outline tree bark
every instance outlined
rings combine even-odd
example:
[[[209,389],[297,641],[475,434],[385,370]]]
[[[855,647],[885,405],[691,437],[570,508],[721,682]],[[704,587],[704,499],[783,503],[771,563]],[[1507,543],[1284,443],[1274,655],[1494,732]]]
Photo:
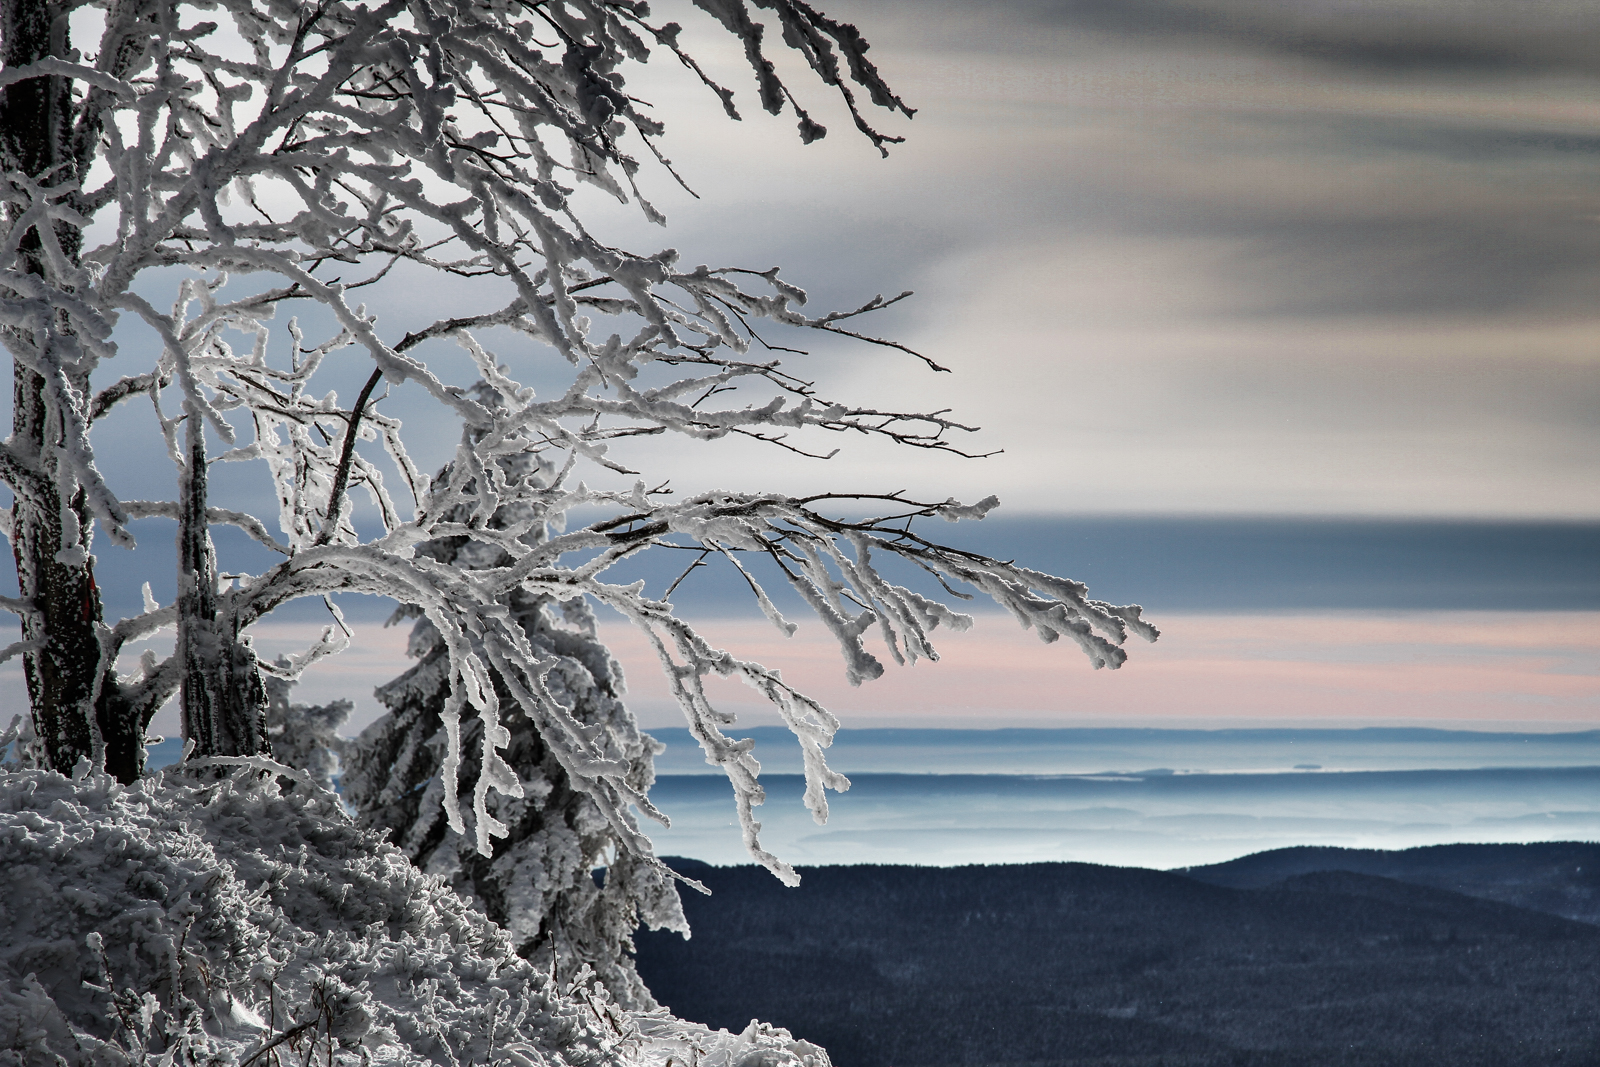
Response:
[[[63,561],[62,502],[46,478],[46,485],[15,496],[12,542],[21,595],[36,611],[22,620],[23,638],[40,646],[24,654],[24,667],[34,724],[51,768],[69,774],[81,759],[93,757],[97,725],[106,769],[126,783],[142,772],[144,726],[128,708],[110,663],[102,673],[97,629],[102,617],[101,596],[94,580],[92,557]],[[0,91],[0,163],[44,183],[77,178],[78,162],[71,151],[75,112],[69,80],[56,75],[17,82]],[[0,60],[8,68],[30,64],[48,56],[66,56],[70,51],[65,10],[40,0],[0,0]],[[46,403],[44,378],[20,363],[14,366],[13,448],[25,458],[38,460],[50,435],[62,432]],[[31,229],[21,240],[18,254],[24,270],[46,276],[39,232]],[[56,235],[65,253],[76,262],[82,234],[74,227],[59,223]],[[65,505],[77,512],[87,542],[90,521],[81,492]],[[72,383],[81,397],[88,397],[87,376]]]
[[[203,417],[193,404],[186,404],[186,463],[180,486],[177,655],[182,668],[181,712],[183,736],[194,742],[197,756],[270,754],[266,723],[268,694],[253,651],[239,636],[236,620],[218,612],[216,556],[206,520],[207,472]]]

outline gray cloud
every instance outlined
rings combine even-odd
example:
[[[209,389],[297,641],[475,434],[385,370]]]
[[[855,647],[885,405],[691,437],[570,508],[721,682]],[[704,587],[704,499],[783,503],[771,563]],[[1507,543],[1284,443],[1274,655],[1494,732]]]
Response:
[[[670,119],[669,153],[705,199],[694,201],[657,172],[645,186],[674,220],[666,231],[641,224],[636,208],[600,204],[590,221],[605,241],[642,250],[679,247],[688,263],[782,266],[822,310],[913,287],[920,296],[863,326],[914,343],[959,373],[924,375],[898,354],[773,335],[813,354],[784,360],[828,394],[895,408],[947,408],[988,428],[977,445],[1009,450],[985,465],[937,463],[823,435],[815,444],[848,446],[839,464],[821,465],[730,446],[652,444],[643,461],[673,465],[678,486],[808,490],[843,483],[979,497],[992,490],[1025,510],[1266,510],[1583,515],[1599,509],[1592,476],[1596,399],[1594,291],[1600,287],[1600,215],[1591,172],[1600,134],[1580,31],[1600,16],[1579,5],[1152,3],[850,2],[825,7],[862,25],[887,76],[922,111],[886,162],[850,134],[847,117],[816,108],[835,133],[802,150],[789,117],[728,124],[709,96],[671,64],[630,82]],[[484,305],[482,287],[428,283],[374,298],[391,334]],[[101,461],[126,496],[167,496],[152,476],[148,411],[137,431],[107,424]],[[386,404],[415,428],[415,456],[428,467],[446,459],[458,431],[404,386]],[[566,365],[519,339],[488,337],[489,344],[541,393],[558,386]],[[230,502],[266,504],[265,479],[241,467],[218,478]],[[748,94],[748,71],[736,50],[707,57],[718,76]],[[424,353],[452,381],[468,373],[442,343]],[[1383,64],[1351,57],[1375,39],[1388,50]],[[338,391],[353,393],[366,365],[355,357]]]
[[[1600,60],[1591,44],[1600,29],[1600,9],[1574,0],[1541,3],[1441,2],[1437,0],[1395,0],[1385,3],[1350,0],[1317,4],[1265,3],[1249,0],[1013,0],[1005,3],[981,5],[989,17],[1038,29],[1097,33],[1157,44],[1196,48],[1235,47],[1285,55],[1358,70],[1390,73],[1455,74],[1600,73]]]
[[[883,168],[864,158],[837,186],[807,189],[807,199],[830,206],[786,230],[768,215],[770,199],[686,231],[695,239],[741,234],[744,248],[778,237],[792,276],[828,279],[821,289],[835,303],[876,284],[914,284],[906,272],[1006,240],[1079,239],[1115,234],[1238,242],[1212,269],[1232,278],[1241,305],[1215,307],[1216,314],[1281,315],[1587,314],[1600,276],[1600,203],[1591,184],[1600,131],[1588,106],[1600,65],[1581,44],[1585,27],[1600,29],[1600,9],[1574,4],[1505,5],[1416,2],[1305,4],[1117,2],[958,4],[935,1],[924,4],[832,4],[878,42],[884,69],[924,111],[906,130],[911,139]],[[942,167],[906,167],[932,140],[966,158]],[[1309,48],[1329,61],[1308,66],[1293,60]]]
[[[1535,308],[1560,314],[1587,315],[1600,277],[1600,202],[1591,187],[1599,136],[1387,116],[1293,112],[1279,115],[1225,114],[1191,124],[1164,114],[1141,123],[1128,119],[1109,142],[1116,150],[1067,163],[1076,201],[1094,207],[1063,223],[1079,234],[1114,233],[1175,239],[1202,237],[1237,239],[1248,248],[1216,266],[1236,276],[1256,312],[1293,315],[1503,313]]]

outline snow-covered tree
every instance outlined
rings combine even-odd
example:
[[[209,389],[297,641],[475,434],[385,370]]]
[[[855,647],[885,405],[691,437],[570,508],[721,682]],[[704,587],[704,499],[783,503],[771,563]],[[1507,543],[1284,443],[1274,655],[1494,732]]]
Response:
[[[618,845],[615,829],[588,793],[576,785],[529,716],[509,715],[501,755],[518,780],[521,796],[490,794],[486,808],[506,829],[485,853],[477,847],[475,811],[463,812],[467,833],[451,831],[444,791],[449,780],[440,772],[451,753],[443,713],[451,689],[449,650],[435,624],[425,616],[414,624],[409,650],[419,663],[376,693],[390,710],[346,749],[350,763],[345,794],[367,825],[383,831],[419,866],[443,877],[510,933],[519,953],[544,968],[589,966],[617,1000],[632,1007],[655,1004],[631,965],[632,933],[641,923],[688,932],[676,893],[638,854]],[[581,597],[559,603],[548,593],[514,589],[506,602],[528,643],[550,663],[543,684],[584,730],[594,732],[601,747],[626,764],[625,780],[639,795],[646,795],[654,777],[652,759],[661,746],[640,731],[621,699],[621,669],[597,636],[592,610]],[[471,805],[480,777],[484,731],[475,720],[461,730],[462,761],[456,777],[457,804]],[[444,565],[482,565],[483,550],[467,536],[433,540],[418,549]],[[502,531],[520,509],[495,515],[487,526]],[[511,562],[505,550],[491,550],[495,566]],[[534,475],[548,481],[555,473],[546,462]],[[598,866],[606,868],[599,885],[592,874]],[[498,699],[510,697],[502,682]]]
[[[351,743],[337,732],[346,723],[355,707],[350,700],[335,700],[325,705],[306,705],[294,702],[291,694],[293,683],[280,675],[264,678],[268,700],[264,723],[274,760],[304,773],[316,786],[325,790],[334,790]],[[275,666],[292,669],[292,664],[284,657],[279,657]]]
[[[846,321],[895,302],[877,297],[849,311],[815,314],[779,270],[686,265],[672,248],[636,254],[608,245],[579,219],[575,189],[586,184],[665,222],[640,192],[641,158],[676,179],[660,148],[665,125],[626,85],[629,67],[664,56],[681,64],[739,118],[733,91],[716,83],[643,0],[94,0],[79,4],[0,0],[0,132],[8,237],[0,257],[0,333],[16,365],[14,432],[0,452],[0,475],[16,495],[8,526],[18,565],[23,641],[35,734],[52,769],[99,764],[126,782],[138,776],[149,718],[175,694],[197,758],[251,758],[270,750],[269,675],[286,680],[346,643],[342,622],[285,668],[257,659],[248,627],[288,601],[354,591],[388,597],[417,618],[417,668],[384,691],[392,715],[357,756],[351,794],[422,863],[458,878],[535,953],[567,951],[598,962],[635,919],[676,923],[672,884],[632,812],[660,817],[648,798],[651,749],[620,702],[617,668],[594,636],[592,608],[603,604],[645,633],[706,757],[728,773],[749,853],[788,882],[795,873],[759,844],[757,762],[704,691],[707,676],[739,677],[772,703],[802,745],[812,813],[826,817],[825,790],[848,784],[823,759],[837,721],[773,670],[710,644],[664,600],[609,579],[614,563],[657,546],[691,547],[732,560],[773,625],[793,630],[740,557],[766,559],[838,640],[852,683],[883,673],[865,638],[875,630],[896,662],[935,658],[931,630],[967,628],[971,618],[884,576],[878,562],[896,558],[932,576],[954,596],[987,595],[1047,641],[1070,637],[1097,666],[1120,666],[1128,632],[1155,638],[1137,609],[1091,600],[1083,584],[937,544],[917,521],[979,519],[994,506],[869,492],[669,494],[664,471],[642,479],[607,454],[611,439],[656,432],[806,450],[806,434],[854,433],[947,453],[965,427],[942,413],[882,410],[831,399],[759,342],[751,322],[862,338]],[[858,130],[882,152],[895,140],[868,123],[863,107],[912,114],[874,69],[860,33],[798,0],[755,0],[776,18],[783,44],[839,95]],[[177,602],[107,624],[93,577],[95,530],[131,550],[130,520],[155,515],[177,521]],[[171,500],[125,500],[100,476],[93,445],[95,421],[124,402],[149,404],[153,439],[174,464]],[[433,323],[382,323],[361,301],[397,269],[475,278],[478,305]],[[695,0],[745,50],[763,109],[793,111],[805,142],[826,133],[778,74],[763,27],[742,0]],[[425,395],[462,428],[453,459],[432,477],[413,461],[385,401],[401,389]],[[222,460],[258,463],[277,496],[277,523],[211,504],[207,469]],[[231,524],[282,558],[259,575],[223,571],[209,529]],[[125,645],[169,626],[178,632],[173,654],[120,678],[114,664]],[[326,371],[358,361],[372,370],[353,403],[325,388]],[[476,381],[451,381],[423,358],[453,344],[470,359]],[[525,382],[555,362],[570,371],[566,387],[539,396]],[[370,501],[371,523],[356,521],[354,490]],[[602,861],[613,874],[597,889],[587,872]]]

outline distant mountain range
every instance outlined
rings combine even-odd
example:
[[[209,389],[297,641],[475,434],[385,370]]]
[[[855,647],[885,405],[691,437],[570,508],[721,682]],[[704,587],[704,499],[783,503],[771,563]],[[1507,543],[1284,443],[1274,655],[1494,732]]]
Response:
[[[1406,727],[1187,729],[1116,727],[966,729],[962,728],[841,728],[827,753],[829,765],[846,774],[999,774],[1060,775],[1197,772],[1377,771],[1600,766],[1600,730],[1556,732],[1517,732]],[[654,761],[658,775],[723,775],[720,767],[710,764],[686,727],[653,727],[648,731],[668,749]],[[802,773],[802,759],[792,734],[783,726],[740,726],[737,735],[754,739],[764,775]]]
[[[1462,844],[1422,847],[1400,851],[1366,850],[1323,847],[1297,847],[1262,852],[1227,862],[1183,869],[1177,872],[1210,884],[1241,889],[1262,889],[1291,877],[1323,871],[1346,871],[1446,890],[1600,925],[1600,843],[1553,842],[1536,844]]]
[[[1600,926],[1575,919],[1594,916],[1600,844],[1557,843],[1507,846],[1453,845],[1391,853],[1338,849],[1284,849],[1179,873],[1067,863],[946,868],[851,866],[806,868],[801,888],[788,891],[761,869],[668,861],[713,890],[713,897],[683,894],[695,937],[642,932],[637,939],[640,972],[660,1000],[684,1017],[737,1030],[757,1016],[826,1046],[838,1067],[939,1067],[959,1065],[1246,1067],[1523,1067],[1600,1062]]]

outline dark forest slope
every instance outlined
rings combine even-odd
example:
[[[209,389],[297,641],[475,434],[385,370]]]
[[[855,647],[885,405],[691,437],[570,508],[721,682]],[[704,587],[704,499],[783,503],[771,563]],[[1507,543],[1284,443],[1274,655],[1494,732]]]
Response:
[[[1394,851],[1316,847],[1287,848],[1258,853],[1223,863],[1183,869],[1177,872],[1211,884],[1239,888],[1259,888],[1295,875],[1332,870],[1348,871],[1440,888],[1600,925],[1600,844],[1584,842],[1549,842],[1529,844],[1453,844]]]
[[[1207,884],[1175,873],[1071,864],[944,868],[860,866],[807,869],[800,889],[786,890],[764,871],[673,861],[714,890],[713,898],[684,894],[695,937],[643,933],[639,939],[639,970],[659,999],[687,1018],[736,1029],[758,1016],[828,1047],[839,1067],[937,1067],[948,1064],[1385,1065],[1482,1067],[1600,1063],[1600,927],[1433,888],[1350,872],[1310,873],[1251,890]]]

